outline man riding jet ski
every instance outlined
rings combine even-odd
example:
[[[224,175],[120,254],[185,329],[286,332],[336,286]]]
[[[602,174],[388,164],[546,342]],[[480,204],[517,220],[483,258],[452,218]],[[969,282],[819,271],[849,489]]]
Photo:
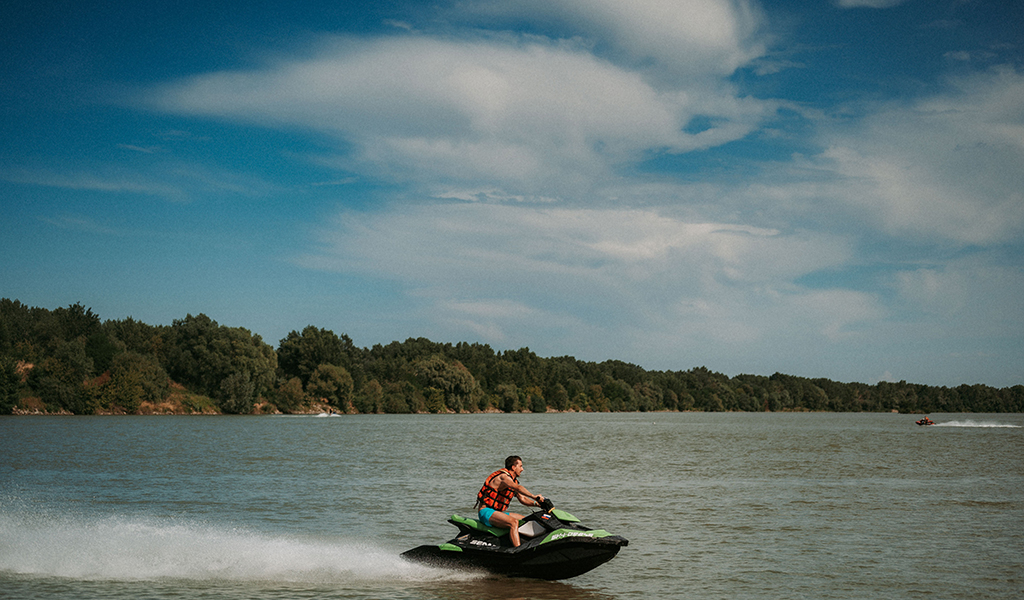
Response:
[[[542,495],[535,496],[519,483],[519,478],[525,468],[519,456],[509,456],[505,461],[505,468],[492,473],[487,477],[478,494],[474,508],[478,508],[479,520],[488,527],[494,526],[508,528],[513,547],[521,545],[517,530],[519,522],[525,518],[523,515],[505,512],[514,496],[525,506],[540,506],[544,499]]]
[[[454,515],[448,521],[459,528],[459,536],[443,544],[419,546],[402,554],[404,558],[437,566],[481,569],[501,575],[554,580],[575,577],[611,560],[629,540],[602,530],[595,530],[582,526],[577,518],[566,512],[553,508],[553,503],[542,496],[534,496],[517,482],[523,470],[521,458],[513,456],[506,459],[506,468],[489,475],[477,496],[477,505],[481,507],[477,520]],[[527,506],[539,506],[542,510],[527,516],[504,512],[514,496]]]

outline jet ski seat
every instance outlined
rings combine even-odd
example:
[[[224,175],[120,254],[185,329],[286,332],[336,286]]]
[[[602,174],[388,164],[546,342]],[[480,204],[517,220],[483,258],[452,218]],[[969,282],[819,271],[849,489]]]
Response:
[[[452,515],[450,521],[457,525],[461,524],[470,529],[500,537],[508,534],[509,530],[505,528],[489,527],[477,519],[468,518],[457,515]],[[528,521],[519,526],[519,533],[523,536],[530,538],[535,537],[542,534],[546,531],[542,525],[533,521]]]
[[[460,524],[474,530],[490,534],[499,537],[507,534],[509,530],[505,528],[489,527],[477,519],[468,518],[457,515],[453,515],[449,521],[458,526]]]

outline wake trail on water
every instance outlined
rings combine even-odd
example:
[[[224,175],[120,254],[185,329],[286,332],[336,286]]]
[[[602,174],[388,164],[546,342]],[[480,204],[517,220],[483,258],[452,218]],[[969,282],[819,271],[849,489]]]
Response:
[[[982,421],[965,420],[963,421],[954,421],[935,423],[934,427],[951,427],[974,428],[1021,428],[1021,426],[1017,425],[994,422]]]
[[[14,515],[0,514],[0,573],[61,577],[86,580],[146,580],[167,578],[205,580],[300,582],[314,584],[361,584],[466,580],[475,576],[426,567],[405,561],[394,552],[373,543],[310,539],[293,536],[268,534],[200,524],[120,517],[92,518],[28,514]]]

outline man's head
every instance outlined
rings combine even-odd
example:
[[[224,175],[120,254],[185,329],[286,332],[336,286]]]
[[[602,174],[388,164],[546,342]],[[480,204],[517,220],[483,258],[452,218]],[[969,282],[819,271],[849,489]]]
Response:
[[[505,469],[511,469],[516,466],[517,463],[521,463],[522,461],[520,457],[514,455],[506,458],[505,463]]]

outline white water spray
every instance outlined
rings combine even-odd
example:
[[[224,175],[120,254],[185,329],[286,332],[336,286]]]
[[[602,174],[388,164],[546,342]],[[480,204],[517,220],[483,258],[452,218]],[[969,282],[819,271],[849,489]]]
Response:
[[[940,427],[951,427],[974,428],[1022,428],[1018,425],[984,421],[963,420],[965,421],[953,421],[937,423],[933,426]]]
[[[154,520],[112,517],[89,519],[61,516],[0,514],[0,572],[91,580],[142,580],[168,578],[207,580],[298,582],[311,584],[439,581],[465,579],[470,576],[430,568],[404,561],[394,552],[374,544],[272,535],[192,523],[181,524]]]

